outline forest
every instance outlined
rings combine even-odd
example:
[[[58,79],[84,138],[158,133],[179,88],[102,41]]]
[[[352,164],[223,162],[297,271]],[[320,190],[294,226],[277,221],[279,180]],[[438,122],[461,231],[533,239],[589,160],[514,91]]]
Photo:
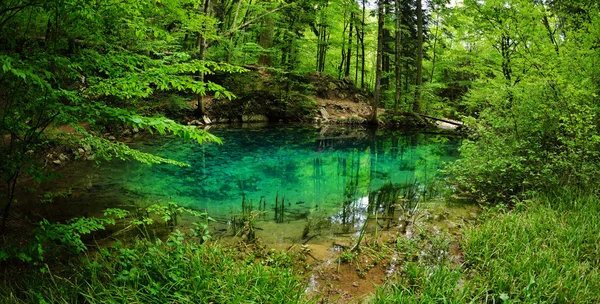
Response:
[[[600,2],[591,0],[0,0],[0,303],[600,303],[600,140]]]

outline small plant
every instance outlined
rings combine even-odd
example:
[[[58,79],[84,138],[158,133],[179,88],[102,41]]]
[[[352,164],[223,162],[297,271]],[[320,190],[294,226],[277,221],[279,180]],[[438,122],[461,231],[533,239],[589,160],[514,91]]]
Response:
[[[350,263],[353,261],[354,261],[358,254],[352,250],[344,249],[340,254],[337,259],[341,262],[346,263]]]

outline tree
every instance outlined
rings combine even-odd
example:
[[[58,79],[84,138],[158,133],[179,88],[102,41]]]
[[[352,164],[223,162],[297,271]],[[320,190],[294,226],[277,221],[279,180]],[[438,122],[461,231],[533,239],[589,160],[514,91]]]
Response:
[[[94,150],[96,157],[132,159],[147,163],[169,163],[179,165],[186,164],[133,150],[122,143],[108,140],[92,130],[114,125],[146,129],[162,134],[169,133],[199,142],[219,140],[205,131],[191,126],[184,126],[161,116],[144,116],[137,113],[136,106],[150,101],[150,97],[157,92],[195,94],[202,95],[211,90],[215,95],[232,96],[223,87],[211,82],[201,82],[195,75],[210,73],[215,70],[234,72],[244,70],[233,66],[197,59],[194,54],[184,51],[186,38],[200,32],[205,35],[213,21],[197,11],[198,2],[194,0],[169,1],[159,5],[145,1],[123,1],[104,0],[93,3],[82,3],[78,1],[51,0],[47,1],[20,1],[0,4],[0,41],[0,60],[2,67],[0,74],[0,150],[5,159],[0,164],[0,177],[6,186],[6,195],[2,198],[1,213],[3,230],[13,205],[15,190],[22,176],[32,177],[36,181],[42,181],[51,168],[44,164],[42,152],[50,143],[76,147],[84,145]],[[76,135],[60,132],[53,127],[67,125],[75,129]]]
[[[394,114],[397,115],[398,113],[398,108],[401,101],[401,95],[402,87],[401,83],[402,67],[402,17],[401,0],[395,0],[395,16],[396,20],[395,33],[395,48],[396,53],[395,56],[395,87],[394,110]]]
[[[377,50],[376,71],[376,75],[375,90],[372,105],[372,111],[370,119],[370,124],[378,124],[377,113],[377,109],[379,105],[380,94],[381,88],[382,65],[383,49],[383,33],[384,25],[383,0],[378,0],[378,29]]]
[[[423,53],[423,23],[422,0],[416,0],[417,30],[417,46],[416,69],[416,78],[415,97],[412,110],[416,113],[420,112],[421,104],[422,75]]]

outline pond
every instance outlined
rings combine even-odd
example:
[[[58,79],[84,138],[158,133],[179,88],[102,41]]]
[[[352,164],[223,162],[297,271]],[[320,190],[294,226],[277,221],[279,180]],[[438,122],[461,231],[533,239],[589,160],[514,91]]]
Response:
[[[356,235],[368,220],[377,220],[377,225],[370,225],[370,229],[402,226],[403,215],[422,209],[425,202],[435,202],[445,187],[440,181],[440,168],[457,158],[460,138],[423,134],[407,135],[403,133],[354,127],[327,126],[319,128],[311,126],[283,126],[279,125],[247,128],[214,128],[209,131],[223,140],[221,145],[213,143],[202,145],[186,142],[174,137],[144,137],[136,139],[132,146],[137,149],[191,164],[185,168],[169,165],[146,165],[131,161],[110,161],[97,166],[81,165],[67,174],[67,180],[79,182],[71,185],[78,200],[111,202],[118,201],[122,204],[139,204],[175,202],[186,207],[207,212],[216,222],[213,229],[215,235],[224,237],[235,233],[237,219],[255,209],[255,221],[261,237],[272,243],[293,243],[312,238],[327,242],[339,235]],[[445,206],[443,213],[453,208]]]

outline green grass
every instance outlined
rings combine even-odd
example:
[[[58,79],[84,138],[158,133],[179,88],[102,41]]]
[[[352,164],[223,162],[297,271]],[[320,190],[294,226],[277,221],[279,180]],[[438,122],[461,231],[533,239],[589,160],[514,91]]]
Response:
[[[264,251],[260,257],[250,254],[246,254],[212,245],[197,245],[184,241],[181,235],[173,234],[166,243],[159,242],[139,241],[134,245],[126,247],[118,245],[108,249],[101,249],[87,260],[73,265],[73,271],[67,271],[65,275],[47,273],[43,274],[32,274],[20,280],[6,282],[0,286],[0,298],[2,302],[15,303],[212,303],[292,303],[307,302],[302,297],[305,287],[305,280],[295,274],[292,258],[288,254],[278,251]]]
[[[400,278],[379,289],[375,301],[379,303],[519,303],[600,303],[600,199],[595,196],[574,191],[564,191],[536,198],[512,211],[489,214],[480,224],[465,230],[461,245],[465,255],[465,265],[453,266],[444,262],[436,264],[420,262],[406,265]]]

